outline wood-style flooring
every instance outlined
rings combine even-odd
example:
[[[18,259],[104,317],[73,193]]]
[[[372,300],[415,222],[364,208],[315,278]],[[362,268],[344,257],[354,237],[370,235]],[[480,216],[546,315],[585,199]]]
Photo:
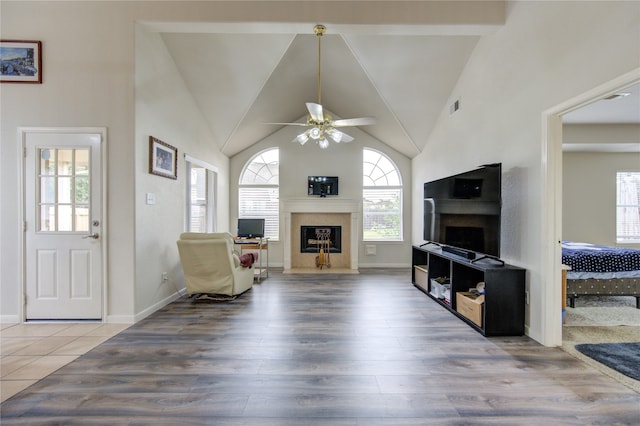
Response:
[[[389,425],[462,424],[636,424],[640,423],[640,395],[559,349],[543,347],[526,337],[485,338],[438,305],[410,284],[410,270],[368,269],[357,275],[319,274],[283,274],[278,271],[233,302],[193,303],[184,297],[129,328],[1,404],[1,425],[27,424],[236,425]]]

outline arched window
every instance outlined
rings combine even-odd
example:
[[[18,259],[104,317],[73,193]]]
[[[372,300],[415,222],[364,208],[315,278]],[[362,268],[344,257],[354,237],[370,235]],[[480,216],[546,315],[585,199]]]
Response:
[[[258,153],[246,163],[239,179],[239,218],[265,218],[265,237],[277,240],[279,236],[279,152],[278,147]]]
[[[396,166],[386,155],[374,150],[366,148],[363,151],[363,241],[402,241],[402,183],[400,174]]]

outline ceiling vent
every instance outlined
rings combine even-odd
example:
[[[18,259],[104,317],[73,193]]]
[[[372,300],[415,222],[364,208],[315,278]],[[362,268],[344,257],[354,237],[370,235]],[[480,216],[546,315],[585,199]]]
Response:
[[[628,92],[622,92],[618,93],[615,93],[606,97],[602,98],[605,100],[613,100],[622,98],[630,95],[630,93]]]

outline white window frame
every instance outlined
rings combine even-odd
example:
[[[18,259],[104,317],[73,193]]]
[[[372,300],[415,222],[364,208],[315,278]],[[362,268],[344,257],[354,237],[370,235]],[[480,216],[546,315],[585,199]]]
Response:
[[[219,169],[215,166],[193,157],[185,153],[186,174],[185,185],[186,194],[185,199],[185,219],[184,228],[186,232],[197,232],[191,229],[191,210],[192,206],[191,199],[191,170],[193,165],[206,170],[207,187],[206,194],[206,207],[207,213],[206,217],[207,229],[199,232],[216,232],[217,228],[217,184]]]
[[[616,242],[619,244],[640,244],[640,171],[634,170],[632,171],[618,171],[616,174]],[[626,192],[622,195],[621,178],[626,175],[630,175],[632,179],[636,184],[634,189],[633,182]]]
[[[280,218],[279,197],[279,148],[273,147],[261,151],[252,156],[244,165],[239,177],[238,184],[238,218],[265,218],[265,237],[273,241],[279,241]],[[266,215],[262,212],[254,211],[244,211],[242,207],[243,203],[243,196],[242,198],[243,189],[254,189],[275,192],[276,203],[276,207],[273,215]],[[270,151],[276,151],[278,156],[276,174],[269,166],[265,165],[271,173],[269,180],[266,182],[243,183],[246,174],[251,166],[257,158]]]
[[[403,219],[403,191],[402,176],[399,169],[393,160],[388,156],[382,152],[372,148],[365,147],[363,150],[363,197],[362,218],[362,235],[363,241],[392,242],[400,242],[404,241],[403,232],[404,228]],[[397,237],[383,238],[378,237],[374,238],[368,237],[366,235],[367,214],[364,206],[365,200],[365,192],[370,191],[388,191],[390,190],[399,192],[399,234]],[[364,185],[365,176],[371,179],[371,175],[365,175],[365,151],[370,151],[376,153],[382,158],[386,159],[393,167],[393,172],[397,175],[398,185],[390,185],[386,182],[386,178],[391,173],[387,172],[376,178],[373,185]]]

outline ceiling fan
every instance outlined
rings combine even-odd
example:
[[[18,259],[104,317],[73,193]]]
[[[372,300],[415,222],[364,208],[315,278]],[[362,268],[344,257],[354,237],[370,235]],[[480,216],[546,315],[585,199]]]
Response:
[[[326,149],[329,145],[327,138],[337,143],[354,141],[353,137],[336,128],[341,127],[358,126],[375,124],[375,119],[371,117],[367,117],[333,120],[331,116],[324,112],[321,102],[321,38],[327,29],[324,25],[319,24],[314,26],[314,33],[316,34],[318,42],[318,103],[307,102],[306,105],[308,111],[308,115],[306,123],[268,123],[271,124],[304,126],[309,128],[295,137],[292,142],[299,142],[302,146],[310,139],[315,140],[321,149]]]

